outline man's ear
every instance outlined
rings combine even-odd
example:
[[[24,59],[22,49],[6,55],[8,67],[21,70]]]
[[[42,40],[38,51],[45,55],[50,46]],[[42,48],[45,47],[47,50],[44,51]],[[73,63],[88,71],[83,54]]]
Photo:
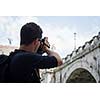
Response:
[[[37,44],[38,40],[39,39],[36,39],[32,42],[35,46]]]

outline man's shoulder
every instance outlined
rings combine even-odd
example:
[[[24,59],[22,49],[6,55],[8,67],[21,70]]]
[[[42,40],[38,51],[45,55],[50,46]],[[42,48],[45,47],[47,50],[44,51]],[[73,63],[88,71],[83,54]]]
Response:
[[[13,52],[15,56],[13,57],[16,58],[24,58],[22,57],[26,58],[30,58],[33,57],[31,58],[35,57],[33,58],[37,57],[41,57],[42,55],[35,53],[30,52],[22,50],[16,50]]]

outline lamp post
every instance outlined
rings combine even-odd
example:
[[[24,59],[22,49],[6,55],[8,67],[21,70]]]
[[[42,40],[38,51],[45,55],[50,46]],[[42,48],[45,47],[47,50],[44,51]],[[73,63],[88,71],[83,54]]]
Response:
[[[74,52],[76,49],[76,33],[74,33]]]
[[[9,43],[11,46],[12,42],[12,39],[10,38],[8,38]]]

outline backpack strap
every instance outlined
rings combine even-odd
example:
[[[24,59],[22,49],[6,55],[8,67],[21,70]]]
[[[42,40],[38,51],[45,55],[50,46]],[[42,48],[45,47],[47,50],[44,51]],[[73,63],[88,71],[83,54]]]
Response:
[[[4,65],[3,68],[1,75],[1,82],[8,83],[10,82],[9,77],[10,79],[10,63],[12,59],[15,54],[15,52],[11,52],[9,55],[9,56],[6,57],[5,60],[3,60],[2,64]]]

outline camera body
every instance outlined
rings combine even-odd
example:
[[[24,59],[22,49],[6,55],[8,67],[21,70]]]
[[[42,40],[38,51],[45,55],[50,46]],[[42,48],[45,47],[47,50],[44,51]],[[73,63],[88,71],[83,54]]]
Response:
[[[44,50],[43,52],[43,47],[44,45],[48,47],[49,49],[50,47],[50,45],[47,45],[45,42],[45,38],[46,40],[45,36],[41,41],[40,47],[38,48],[37,52],[38,54],[42,54],[46,52]]]
[[[50,48],[50,45],[47,45],[45,42],[45,36],[41,41],[41,43],[49,48]]]

